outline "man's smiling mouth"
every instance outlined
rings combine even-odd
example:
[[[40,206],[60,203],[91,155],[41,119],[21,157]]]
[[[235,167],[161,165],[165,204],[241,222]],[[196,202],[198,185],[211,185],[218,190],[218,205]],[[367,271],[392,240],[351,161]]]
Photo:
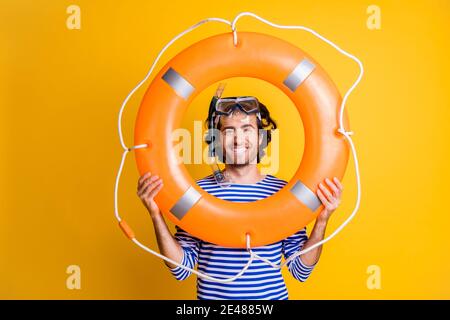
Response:
[[[237,154],[245,153],[248,149],[247,147],[235,147],[234,149],[233,147],[233,152]]]

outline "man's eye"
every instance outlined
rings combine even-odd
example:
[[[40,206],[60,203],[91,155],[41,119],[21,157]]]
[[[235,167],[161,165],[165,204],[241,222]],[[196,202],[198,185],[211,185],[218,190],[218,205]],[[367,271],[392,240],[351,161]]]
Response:
[[[233,134],[234,130],[230,129],[226,129],[225,131],[224,129],[224,133],[227,135]]]

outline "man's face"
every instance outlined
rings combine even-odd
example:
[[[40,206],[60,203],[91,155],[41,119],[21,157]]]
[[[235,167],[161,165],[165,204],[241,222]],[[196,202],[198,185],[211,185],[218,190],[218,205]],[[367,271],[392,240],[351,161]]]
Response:
[[[224,162],[228,164],[241,165],[256,164],[260,141],[259,142],[257,120],[255,113],[248,115],[238,109],[237,109],[229,116],[221,116],[220,121],[220,141],[222,148],[222,152],[224,156]]]

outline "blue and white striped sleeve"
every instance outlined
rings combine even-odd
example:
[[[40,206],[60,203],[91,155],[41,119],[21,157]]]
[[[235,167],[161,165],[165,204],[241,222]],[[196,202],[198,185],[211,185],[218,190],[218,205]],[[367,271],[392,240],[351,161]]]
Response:
[[[293,254],[301,250],[304,244],[308,239],[306,227],[292,235],[282,241],[283,247],[283,253],[286,260]],[[311,266],[304,264],[300,257],[302,256],[298,256],[287,264],[289,272],[291,273],[294,278],[302,282],[306,281],[310,275],[316,264]]]
[[[181,263],[182,265],[193,269],[197,263],[198,259],[198,254],[200,243],[199,239],[191,235],[177,226],[176,227],[176,232],[174,236],[177,241],[183,249],[183,257]],[[180,281],[187,279],[192,272],[184,269],[179,266],[174,267],[176,268],[169,268],[169,269],[176,279]]]

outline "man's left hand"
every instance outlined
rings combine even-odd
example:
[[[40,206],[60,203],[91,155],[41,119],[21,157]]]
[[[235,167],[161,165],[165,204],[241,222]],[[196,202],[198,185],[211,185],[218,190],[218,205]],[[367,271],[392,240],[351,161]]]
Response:
[[[323,183],[319,183],[319,189],[317,190],[317,194],[319,198],[324,206],[323,210],[319,214],[316,218],[320,221],[327,222],[329,218],[339,205],[340,204],[343,187],[342,183],[335,176],[332,181],[326,177],[325,182],[329,188],[329,190]]]

